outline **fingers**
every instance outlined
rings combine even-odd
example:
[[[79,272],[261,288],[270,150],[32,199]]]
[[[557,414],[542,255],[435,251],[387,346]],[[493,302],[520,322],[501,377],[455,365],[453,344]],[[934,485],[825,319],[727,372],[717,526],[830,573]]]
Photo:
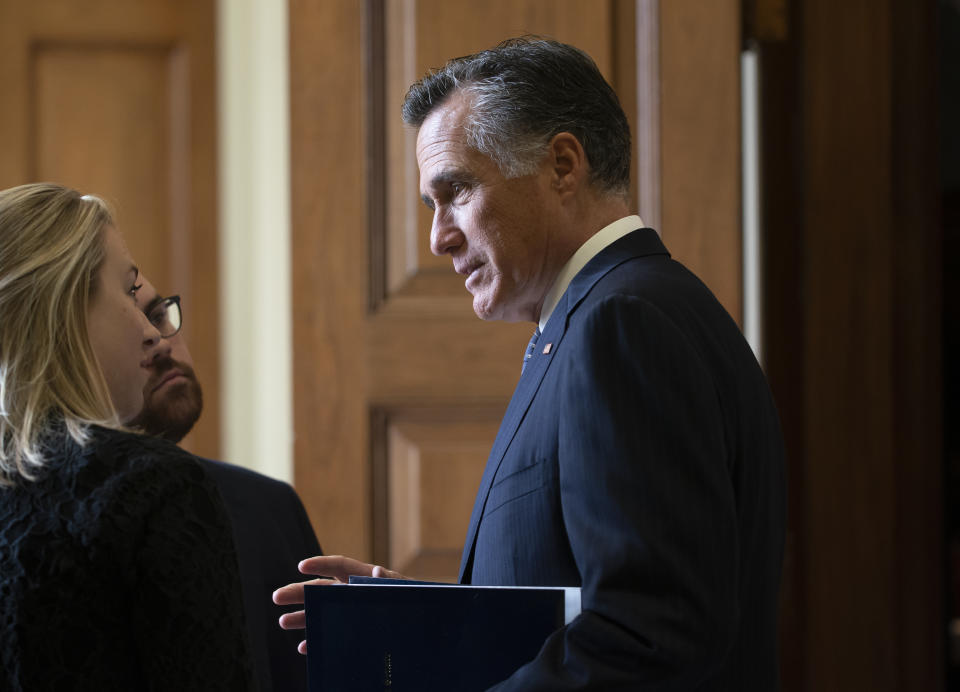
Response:
[[[362,562],[345,556],[336,555],[334,556],[319,556],[306,559],[299,563],[298,568],[302,573],[322,576],[342,582],[347,582],[352,575],[382,577],[400,579],[408,579],[404,575],[384,567]]]
[[[374,566],[372,570],[371,576],[381,578],[401,579],[405,580],[409,578],[399,573],[381,566]]]
[[[320,556],[302,560],[297,567],[302,574],[318,575],[320,578],[289,584],[273,591],[273,602],[278,605],[298,605],[304,603],[304,585],[326,585],[347,582],[350,575],[372,576],[382,578],[408,579],[398,572],[343,556]],[[279,626],[284,630],[306,629],[306,617],[304,609],[280,615]],[[301,641],[297,649],[300,654],[307,655],[307,641]]]
[[[338,556],[321,556],[305,559],[299,563],[298,568],[302,573],[332,578],[344,582],[348,581],[350,575],[372,576],[374,566],[348,557],[336,555]]]
[[[304,601],[303,583],[293,583],[280,588],[274,591],[272,597],[274,603],[278,605],[283,605],[302,604]]]
[[[304,603],[304,585],[327,585],[337,583],[335,580],[319,578],[302,582],[298,582],[286,585],[274,591],[272,596],[274,604],[281,605],[295,605]]]
[[[281,628],[286,630],[295,629],[305,629],[306,625],[306,620],[305,611],[301,610],[282,614],[279,619],[279,624]]]

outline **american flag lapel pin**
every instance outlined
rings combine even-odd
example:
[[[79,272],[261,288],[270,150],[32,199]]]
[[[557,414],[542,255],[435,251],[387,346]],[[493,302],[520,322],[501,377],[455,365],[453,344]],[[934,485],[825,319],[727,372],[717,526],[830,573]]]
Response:
[[[547,343],[544,347],[542,351],[542,354],[546,355],[550,353],[552,348],[552,341],[551,343]]]

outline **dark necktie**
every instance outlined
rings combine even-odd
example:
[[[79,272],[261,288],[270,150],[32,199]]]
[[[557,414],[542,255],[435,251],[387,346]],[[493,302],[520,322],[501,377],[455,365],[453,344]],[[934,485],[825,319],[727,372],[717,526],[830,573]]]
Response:
[[[537,341],[541,333],[538,325],[529,342],[524,355],[521,373],[522,374],[528,362],[533,356]]]

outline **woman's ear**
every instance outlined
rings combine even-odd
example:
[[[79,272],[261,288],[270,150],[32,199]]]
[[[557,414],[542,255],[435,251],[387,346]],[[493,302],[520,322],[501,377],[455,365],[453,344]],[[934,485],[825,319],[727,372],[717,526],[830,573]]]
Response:
[[[562,132],[555,135],[551,140],[548,146],[552,177],[551,178],[552,186],[563,194],[577,191],[587,176],[588,164],[585,152],[579,140],[572,134],[568,132]]]

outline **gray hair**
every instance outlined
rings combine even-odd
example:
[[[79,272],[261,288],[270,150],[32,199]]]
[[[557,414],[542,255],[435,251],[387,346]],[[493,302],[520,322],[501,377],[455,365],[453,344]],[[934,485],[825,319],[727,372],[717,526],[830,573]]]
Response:
[[[443,68],[431,72],[410,87],[401,113],[405,123],[419,128],[430,113],[458,91],[469,98],[471,108],[465,122],[468,144],[495,161],[503,174],[509,178],[531,174],[536,170],[550,140],[558,133],[569,132],[581,142],[590,165],[590,182],[602,191],[625,196],[629,187],[631,149],[629,125],[615,93],[588,54],[570,45],[535,37],[524,37],[505,41],[493,48],[473,55],[452,59]]]

